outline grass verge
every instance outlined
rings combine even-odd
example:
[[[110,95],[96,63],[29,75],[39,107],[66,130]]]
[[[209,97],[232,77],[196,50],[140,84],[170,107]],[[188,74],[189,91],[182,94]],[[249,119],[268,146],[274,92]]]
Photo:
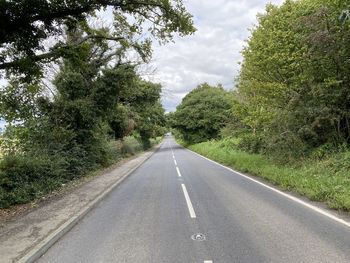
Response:
[[[296,164],[281,164],[268,157],[263,155],[251,154],[235,149],[226,139],[222,141],[211,141],[189,146],[187,147],[200,154],[218,162],[224,164],[242,172],[263,178],[274,184],[279,186],[288,191],[293,191],[305,196],[314,201],[318,201],[325,202],[330,208],[350,211],[350,152],[346,152],[335,154],[321,160],[310,159]]]

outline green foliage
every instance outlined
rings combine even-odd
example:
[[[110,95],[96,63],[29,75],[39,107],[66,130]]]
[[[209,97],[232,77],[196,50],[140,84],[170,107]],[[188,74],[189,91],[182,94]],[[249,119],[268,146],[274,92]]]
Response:
[[[258,16],[259,23],[253,30],[245,48],[242,53],[244,58],[240,75],[238,79],[234,103],[230,113],[230,120],[224,131],[225,135],[242,137],[242,149],[258,153],[266,153],[287,159],[308,155],[312,150],[325,144],[339,145],[350,143],[350,99],[348,89],[350,85],[348,61],[350,56],[349,40],[350,32],[350,25],[339,20],[339,15],[347,8],[346,4],[338,1],[316,0],[306,0],[304,1],[287,1],[279,7],[271,5],[267,6],[266,13]]]
[[[80,1],[82,0],[60,1],[36,0],[22,0],[18,1],[1,1],[0,6],[0,70],[5,70],[10,74],[14,73],[21,77],[23,73],[27,81],[41,77],[43,64],[62,58],[67,58],[76,47],[84,46],[86,42],[92,39],[97,41],[104,40],[112,41],[123,49],[134,49],[146,61],[150,56],[150,43],[152,38],[162,42],[173,40],[173,35],[177,33],[182,36],[192,34],[195,30],[193,26],[192,17],[186,10],[181,0],[152,0],[137,2],[130,0],[121,1],[111,0],[98,1],[92,0]],[[114,12],[113,28],[100,31],[90,25],[89,18],[96,16],[97,11],[105,10],[108,8]],[[53,41],[64,34],[66,30],[70,31],[80,28],[84,31],[84,37],[77,42]],[[48,47],[46,39],[51,39],[51,43]]]
[[[7,155],[0,163],[0,208],[7,207],[13,204],[27,202],[43,195],[51,191],[59,186],[66,181],[65,177],[64,164],[64,158],[58,159],[50,158],[42,156],[38,157],[15,155]]]
[[[122,153],[126,155],[132,155],[137,153],[143,150],[143,146],[142,142],[133,136],[129,136],[125,138],[124,138],[122,142]]]
[[[165,114],[165,125],[168,130],[171,130],[174,125],[175,127],[175,113],[173,112],[169,112]]]
[[[121,139],[131,134],[131,133],[135,128],[135,122],[133,118],[133,114],[132,110],[128,106],[121,104],[117,104],[110,115],[109,116],[107,121],[110,128],[110,130],[109,134],[115,139]]]
[[[38,99],[38,94],[40,93],[41,89],[39,85],[33,84],[20,83],[18,80],[12,80],[6,88],[7,89],[0,89],[0,111],[2,115],[7,121],[12,122],[20,120],[27,119],[34,115],[38,113],[35,101]]]
[[[175,128],[181,133],[184,140],[189,143],[193,143],[200,142],[218,137],[221,129],[225,126],[227,112],[231,107],[231,95],[220,86],[214,87],[204,83],[186,95],[182,102],[178,107],[174,115],[173,126]]]
[[[107,42],[102,40],[98,42],[90,41],[71,50],[70,57],[63,60],[60,66],[60,70],[52,84],[54,92],[50,97],[43,92],[44,88],[38,83],[30,84],[22,84],[18,81],[12,81],[8,86],[3,88],[0,95],[0,109],[7,121],[12,122],[12,127],[6,131],[2,140],[2,151],[5,155],[0,164],[0,208],[19,203],[27,202],[48,193],[57,188],[63,183],[76,179],[94,170],[110,165],[122,156],[133,154],[142,149],[146,149],[152,146],[152,140],[163,133],[162,127],[164,123],[164,110],[160,103],[161,85],[144,81],[137,75],[135,67],[132,63],[118,61],[109,66],[112,59]],[[130,146],[124,141],[124,146],[111,144],[112,139],[122,139],[132,133],[138,140],[136,145]],[[81,29],[68,32],[68,43],[78,41],[84,36]]]
[[[134,109],[136,117],[136,130],[139,134],[145,150],[151,147],[151,143],[150,139],[158,137],[164,135],[165,131],[163,127],[165,126],[165,119],[164,114],[165,112],[160,102],[160,98],[161,86],[153,83],[140,80],[137,84],[138,86],[138,90],[132,102],[132,106]]]
[[[63,146],[58,142],[54,142],[50,145],[57,149],[40,149],[38,146],[21,154],[6,154],[0,162],[0,208],[7,207],[14,204],[25,203],[49,193],[58,188],[62,185],[74,179],[77,179],[89,172],[111,164],[123,156],[124,152],[119,148],[107,141],[99,141],[99,143],[91,144],[88,149],[82,146],[76,145],[64,150],[58,151],[57,148]],[[43,145],[47,148],[49,146]]]

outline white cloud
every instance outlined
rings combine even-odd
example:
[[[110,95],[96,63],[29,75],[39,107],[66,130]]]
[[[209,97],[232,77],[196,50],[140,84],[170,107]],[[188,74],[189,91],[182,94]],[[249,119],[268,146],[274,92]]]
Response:
[[[239,67],[238,62],[242,60],[240,53],[249,34],[248,29],[252,27],[256,22],[256,16],[258,12],[263,12],[267,3],[281,4],[284,0],[275,0],[271,1],[263,0],[218,0],[214,1],[204,0],[189,0],[184,3],[193,16],[197,32],[192,36],[181,38],[177,37],[173,43],[162,46],[154,44],[154,56],[152,64],[156,70],[151,80],[160,82],[164,86],[163,99],[164,108],[169,111],[173,111],[187,93],[201,83],[206,82],[213,84],[221,83],[226,88],[233,88],[234,77],[238,75]]]

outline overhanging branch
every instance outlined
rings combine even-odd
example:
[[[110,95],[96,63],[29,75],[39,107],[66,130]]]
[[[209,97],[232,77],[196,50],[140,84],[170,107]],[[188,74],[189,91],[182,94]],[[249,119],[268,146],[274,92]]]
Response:
[[[11,68],[16,68],[20,65],[23,64],[40,62],[46,60],[53,60],[59,58],[64,52],[64,51],[73,46],[74,45],[65,45],[67,46],[63,46],[55,47],[50,51],[46,53],[38,55],[33,56],[29,56],[12,61],[0,63],[0,70],[5,70]],[[105,40],[118,42],[127,39],[123,37],[101,36],[103,35],[89,35],[85,37],[84,37],[78,41],[75,45],[78,46],[91,39]]]

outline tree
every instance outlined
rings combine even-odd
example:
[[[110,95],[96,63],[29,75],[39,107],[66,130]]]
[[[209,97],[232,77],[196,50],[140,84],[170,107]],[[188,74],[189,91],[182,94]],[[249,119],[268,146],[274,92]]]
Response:
[[[150,32],[152,36],[162,42],[171,40],[175,32],[185,36],[194,32],[191,16],[184,7],[181,0],[148,0],[144,1],[126,0],[77,0],[67,1],[31,0],[9,1],[5,0],[0,2],[0,70],[5,70],[10,74],[15,73],[19,75],[25,74],[27,81],[40,76],[43,64],[69,55],[71,47],[83,44],[90,39],[102,39],[116,42],[120,46],[127,48],[134,48],[146,60],[150,54],[149,44],[151,38],[145,38],[144,32]],[[114,13],[114,26],[111,30],[97,31],[89,24],[89,18],[95,15],[96,11],[105,10],[110,7]],[[84,30],[84,34],[79,43],[66,43],[60,38],[66,30],[71,31],[78,27]],[[53,43],[48,46],[48,39]]]
[[[174,117],[175,113],[173,112],[169,112],[165,114],[166,127],[168,131],[175,125],[175,115]]]
[[[350,71],[348,66],[350,54],[350,48],[348,44],[350,40],[350,24],[338,20],[338,15],[345,7],[346,3],[340,4],[335,4],[331,2],[325,2],[320,6],[311,14],[302,20],[306,30],[303,39],[308,48],[308,56],[310,64],[306,72],[312,79],[309,83],[309,87],[300,99],[298,106],[307,110],[298,112],[305,115],[311,120],[311,124],[305,124],[304,128],[306,128],[316,134],[316,145],[327,143],[335,144],[350,143],[350,98],[348,90],[350,86],[350,82],[349,77]]]
[[[271,5],[267,5],[267,12],[259,17],[259,23],[252,33],[243,52],[244,59],[238,82],[235,108],[232,112],[232,120],[239,118],[241,123],[259,140],[263,141],[261,147],[273,152],[279,151],[305,153],[305,149],[312,149],[328,143],[335,145],[349,142],[349,98],[348,94],[349,80],[348,58],[350,54],[348,42],[350,26],[339,19],[339,15],[347,7],[345,2],[321,0],[307,0],[303,1],[287,1],[279,7]],[[250,142],[254,137],[249,137]]]
[[[131,1],[77,1],[50,1],[42,0],[34,1],[23,0],[0,2],[0,19],[3,23],[0,32],[0,69],[5,69],[10,80],[8,85],[0,89],[0,104],[1,116],[14,124],[5,133],[6,138],[15,138],[16,148],[4,155],[0,163],[0,207],[32,200],[91,170],[108,165],[120,157],[121,151],[110,140],[119,139],[134,132],[138,133],[142,140],[145,148],[150,147],[150,138],[161,134],[164,116],[164,111],[159,101],[161,89],[161,85],[143,81],[137,73],[137,63],[126,58],[131,47],[146,61],[150,58],[150,39],[141,33],[143,29],[150,29],[152,37],[162,42],[171,40],[174,33],[189,34],[194,30],[190,16],[183,7],[181,1],[151,0],[145,2]],[[89,17],[95,11],[108,6],[114,7],[114,30],[89,27]],[[43,64],[54,60],[59,69],[47,93],[44,84],[40,80]],[[53,40],[57,35],[60,39],[51,46],[47,46],[47,39]]]
[[[164,134],[163,126],[165,126],[165,122],[164,109],[160,102],[161,86],[160,84],[153,83],[139,79],[136,84],[137,89],[134,96],[130,99],[130,105],[135,113],[136,130],[139,134],[144,148],[146,149],[150,147],[150,138],[160,136]]]
[[[49,155],[54,153],[71,152],[77,156],[81,156],[93,163],[100,163],[96,159],[104,156],[102,145],[107,138],[107,134],[113,134],[114,139],[121,139],[137,128],[142,138],[146,142],[155,135],[155,125],[162,125],[161,121],[155,121],[155,113],[159,114],[159,118],[163,117],[164,111],[159,103],[161,89],[160,85],[142,81],[137,74],[134,65],[120,61],[110,66],[109,63],[112,58],[108,52],[108,45],[103,41],[96,42],[92,39],[71,50],[71,56],[63,61],[60,70],[53,83],[56,93],[52,96],[46,96],[40,93],[39,85],[32,85],[37,89],[29,89],[27,84],[25,88],[20,89],[12,84],[3,90],[2,98],[0,105],[8,121],[16,121],[20,123],[16,127],[25,131],[20,138],[22,142],[24,152],[42,151],[46,149]],[[68,41],[78,41],[82,36],[82,32],[78,30],[70,31]],[[18,91],[22,91],[17,96]]]
[[[181,104],[177,107],[174,118],[175,122],[174,126],[182,135],[184,140],[189,143],[196,143],[219,137],[220,130],[224,127],[227,120],[227,114],[232,105],[232,100],[231,95],[220,86],[211,86],[206,83],[200,85],[185,96]]]

